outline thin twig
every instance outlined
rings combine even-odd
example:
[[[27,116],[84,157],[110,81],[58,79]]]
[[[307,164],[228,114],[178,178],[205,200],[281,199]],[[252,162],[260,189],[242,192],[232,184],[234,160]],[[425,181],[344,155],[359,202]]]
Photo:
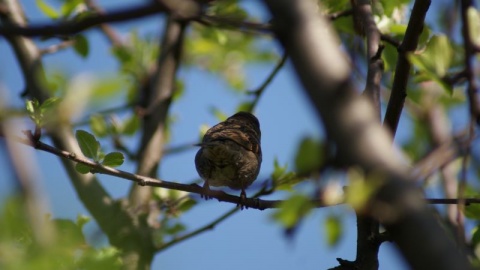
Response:
[[[264,91],[273,80],[278,73],[284,65],[288,57],[286,52],[285,51],[281,59],[266,79],[257,89],[249,91],[250,93],[254,95],[254,99],[251,103],[251,107],[247,110],[251,112],[254,109],[258,102]]]
[[[75,44],[75,41],[73,40],[66,40],[43,49],[40,49],[40,53],[41,55],[52,54],[57,52],[63,49],[69,48]]]
[[[104,23],[99,25],[99,27],[114,47],[122,46],[123,44],[122,40],[118,34],[109,24]],[[105,15],[105,11],[100,7],[98,6],[94,0],[86,0],[85,3],[89,9],[93,10],[94,11],[98,14],[100,14]]]
[[[181,2],[185,5],[175,5],[183,10],[173,10],[161,1],[148,1],[148,3],[122,9],[101,14],[90,15],[80,20],[39,24],[26,27],[17,25],[4,25],[0,27],[0,35],[9,36],[21,35],[24,36],[39,36],[72,35],[91,27],[106,23],[120,22],[150,16],[164,12],[168,12],[178,14],[186,14],[189,16],[199,16],[195,13],[199,10],[194,1],[185,1],[187,0]],[[5,14],[0,14],[1,16]]]
[[[177,238],[171,241],[164,244],[157,248],[156,252],[162,251],[176,244],[184,241],[208,230],[212,230],[213,229],[220,223],[240,210],[237,207],[230,210],[219,217],[212,222],[191,232]]]

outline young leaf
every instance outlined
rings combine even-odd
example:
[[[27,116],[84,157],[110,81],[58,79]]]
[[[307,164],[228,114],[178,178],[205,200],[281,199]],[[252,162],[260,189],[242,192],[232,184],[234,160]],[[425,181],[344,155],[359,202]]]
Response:
[[[123,128],[122,130],[124,135],[126,135],[130,136],[134,135],[140,126],[140,119],[137,114],[133,114],[132,116],[123,123]]]
[[[102,164],[106,166],[115,167],[122,165],[124,161],[124,156],[122,153],[118,152],[113,152],[109,153],[105,156],[103,161]]]
[[[59,12],[56,10],[51,6],[44,1],[42,0],[36,0],[36,3],[39,9],[47,16],[52,19],[58,19],[60,16]]]
[[[342,235],[343,230],[342,227],[342,223],[339,217],[335,215],[329,215],[325,221],[324,227],[325,229],[325,233],[328,245],[332,247],[336,245],[339,241]]]
[[[75,166],[75,170],[79,173],[84,174],[86,174],[90,172],[90,167],[88,167],[88,166],[81,163],[77,163]]]
[[[280,166],[277,159],[275,157],[274,162],[274,170],[271,175],[271,179],[273,180],[275,187],[275,189],[280,190],[291,190],[294,185],[302,180],[302,178],[297,176],[294,172],[288,171],[288,166],[286,163],[284,166]]]
[[[323,144],[319,141],[309,137],[305,137],[307,138],[303,138],[297,151],[295,158],[295,166],[296,170],[299,175],[308,175],[315,172],[320,169],[324,162],[324,148]]]
[[[276,220],[280,222],[283,226],[287,228],[291,228],[295,226],[299,222],[301,218],[305,217],[311,210],[314,206],[308,197],[302,195],[296,194],[281,203],[279,209],[271,216]]]
[[[89,44],[87,39],[82,35],[77,35],[75,38],[74,46],[73,47],[76,53],[82,57],[82,58],[86,58],[88,56],[89,50]]]
[[[79,146],[82,152],[85,156],[94,160],[95,161],[99,161],[100,151],[100,145],[93,135],[83,130],[77,130],[76,133],[76,137],[79,144]]]
[[[96,136],[101,137],[105,137],[108,133],[108,128],[107,123],[102,115],[96,114],[95,114],[90,117],[90,127],[92,131]]]
[[[32,100],[27,100],[25,105],[29,116],[34,123],[38,126],[41,126],[42,124],[42,119],[43,117],[38,100],[34,99]]]
[[[64,1],[64,2],[60,9],[60,13],[61,13],[63,18],[68,18],[75,10],[80,4],[83,4],[83,0],[66,0],[68,1]]]
[[[56,97],[52,97],[50,98],[49,98],[42,103],[40,107],[41,112],[44,113],[48,110],[55,106],[59,103],[60,99]]]

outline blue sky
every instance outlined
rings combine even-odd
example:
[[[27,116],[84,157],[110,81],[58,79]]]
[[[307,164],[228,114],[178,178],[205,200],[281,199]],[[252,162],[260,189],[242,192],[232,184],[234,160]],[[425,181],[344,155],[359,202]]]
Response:
[[[324,269],[338,265],[335,258],[354,260],[356,245],[356,229],[354,216],[348,207],[341,206],[325,209],[318,209],[303,222],[294,239],[285,238],[281,227],[270,219],[272,211],[245,210],[238,213],[215,228],[183,243],[178,244],[157,255],[152,269],[204,269],[208,267],[215,269],[223,268],[236,269]],[[264,93],[255,111],[261,123],[262,135],[263,163],[258,182],[268,178],[273,168],[273,161],[276,157],[281,164],[291,163],[298,143],[305,136],[321,136],[321,126],[293,73],[292,67],[287,64]],[[228,85],[217,76],[197,69],[181,69],[179,74],[186,87],[184,96],[172,106],[171,111],[178,119],[173,127],[171,145],[178,145],[197,141],[201,124],[214,125],[217,121],[210,111],[212,105],[229,114],[233,114],[234,110],[244,97],[233,91],[226,91]],[[78,214],[89,214],[79,201],[60,163],[59,159],[49,154],[27,149],[36,159],[42,173],[39,177],[54,217],[75,219]],[[117,71],[116,63],[109,53],[109,44],[97,30],[90,30],[87,35],[91,49],[89,57],[85,61],[68,49],[55,55],[46,56],[44,60],[47,68],[55,67],[73,74],[84,72],[95,74],[111,74]],[[0,66],[0,82],[8,93],[8,104],[19,107],[23,103],[18,94],[24,87],[20,71],[13,53],[5,39],[0,38],[0,49],[4,64]],[[164,157],[158,173],[162,179],[187,183],[198,178],[193,162],[196,149],[177,155]],[[180,219],[192,230],[204,225],[235,206],[211,200],[200,204]],[[322,225],[326,217],[331,212],[343,217],[344,236],[338,246],[331,248],[327,246]],[[117,30],[123,34],[132,29],[139,29],[141,33],[159,34],[162,21],[159,17],[153,17],[132,23],[116,24]],[[406,269],[405,265],[391,244],[382,244],[380,255],[380,269]],[[130,186],[131,182],[107,176],[99,176],[100,180],[115,198],[124,197]],[[273,68],[274,64],[249,66],[247,70],[248,86],[253,89],[262,82]],[[45,21],[33,1],[25,1],[24,6],[32,22]],[[12,182],[7,178],[0,181],[0,202],[13,190]],[[100,5],[112,8],[138,2],[131,0],[118,4],[115,0],[99,1]],[[252,1],[246,1],[249,8],[259,16],[264,16],[264,10]],[[86,226],[86,233],[94,236],[98,228],[93,222]],[[0,172],[10,172],[1,153],[0,158]],[[271,199],[282,199],[285,193],[277,193],[267,197]],[[130,164],[124,164],[121,169],[134,172],[135,168]],[[271,49],[280,55],[280,48],[271,41]],[[90,238],[93,243],[104,243],[105,239]],[[106,109],[115,104],[105,104]],[[43,47],[50,43],[41,43]]]

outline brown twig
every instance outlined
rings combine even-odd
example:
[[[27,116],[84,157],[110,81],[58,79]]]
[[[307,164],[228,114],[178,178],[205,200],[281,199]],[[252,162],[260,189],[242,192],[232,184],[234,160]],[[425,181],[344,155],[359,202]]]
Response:
[[[68,48],[74,45],[76,41],[72,40],[66,40],[43,49],[40,49],[40,53],[41,55],[52,54],[64,49]]]
[[[288,57],[286,52],[284,52],[283,56],[275,67],[266,79],[257,89],[249,91],[253,96],[254,94],[254,99],[251,103],[251,104],[250,108],[246,111],[252,112],[253,110],[256,106],[258,102],[264,91],[273,80],[278,73],[284,65],[285,64]]]
[[[28,27],[11,24],[0,27],[0,35],[7,36],[13,36],[17,35],[28,36],[44,36],[67,35],[72,35],[85,30],[91,27],[107,23],[119,22],[150,16],[164,12],[168,12],[178,14],[189,14],[189,16],[197,16],[198,8],[194,1],[182,2],[186,5],[175,5],[183,10],[173,10],[161,1],[149,1],[148,3],[104,13],[105,14],[98,14],[90,15],[81,20],[73,21],[59,22],[44,24],[33,25]]]
[[[366,84],[364,93],[371,101],[377,113],[378,120],[381,121],[381,99],[380,94],[381,86],[380,86],[383,70],[383,61],[380,57],[384,47],[380,44],[381,36],[373,17],[371,1],[367,0],[355,0],[357,1],[352,1],[354,20],[358,22],[362,27],[362,34],[366,37],[367,49],[367,59],[368,67]]]

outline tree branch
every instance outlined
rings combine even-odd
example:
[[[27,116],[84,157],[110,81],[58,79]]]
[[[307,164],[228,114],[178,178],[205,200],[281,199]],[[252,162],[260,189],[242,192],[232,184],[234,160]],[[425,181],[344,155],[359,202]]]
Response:
[[[478,95],[478,88],[476,84],[474,67],[473,63],[475,60],[476,46],[473,42],[470,33],[470,27],[468,19],[468,12],[469,8],[474,8],[472,0],[461,0],[462,33],[464,44],[464,54],[465,76],[468,84],[467,91],[469,106],[471,117],[473,119],[480,125],[480,105]]]
[[[217,225],[239,211],[239,207],[237,207],[230,210],[212,222],[189,233],[179,237],[161,246],[156,250],[158,251],[162,251],[178,243],[182,242],[195,236],[199,235],[199,234],[209,230],[213,230]]]
[[[423,30],[424,21],[431,2],[431,0],[416,0],[413,6],[410,18],[404,38],[401,44],[398,48],[398,58],[390,98],[388,103],[384,121],[384,125],[388,127],[394,137],[396,132],[407,94],[406,92],[411,65],[405,56],[410,52],[414,52],[417,46],[419,38]]]
[[[380,104],[381,100],[380,93],[380,86],[383,70],[383,61],[381,58],[381,54],[383,50],[383,45],[380,44],[381,36],[373,17],[371,3],[370,5],[371,0],[358,0],[356,1],[352,1],[353,5],[353,11],[354,15],[353,17],[359,19],[359,24],[363,26],[362,29],[367,41],[367,61],[368,65],[367,78],[364,94],[370,99],[377,113],[379,122],[381,119],[381,111]]]
[[[149,1],[145,4],[121,9],[114,11],[90,15],[80,20],[52,23],[32,26],[28,27],[12,23],[6,24],[0,28],[0,35],[7,36],[45,36],[68,35],[73,35],[92,27],[102,24],[107,23],[121,22],[125,21],[149,16],[165,12],[172,13],[181,17],[190,17],[197,16],[199,9],[198,5],[194,1],[186,0],[182,1],[182,4],[176,4],[171,0],[156,1]],[[8,16],[4,9],[3,16]]]
[[[278,73],[284,65],[285,64],[288,57],[286,52],[284,52],[283,56],[267,78],[266,79],[257,89],[248,92],[255,96],[248,111],[251,113],[258,103],[258,102],[264,91],[273,80]]]
[[[153,74],[150,79],[148,86],[143,89],[143,94],[142,107],[145,108],[146,113],[143,118],[143,126],[141,144],[137,154],[138,158],[138,162],[137,173],[141,175],[156,176],[158,166],[163,154],[168,113],[175,89],[176,74],[180,64],[181,56],[186,25],[186,22],[179,22],[170,16],[169,17],[165,26],[165,30],[161,46],[161,52],[158,58],[158,63]],[[148,203],[151,198],[151,190],[147,188],[143,188],[139,189],[136,185],[130,190],[129,199],[132,205],[143,208],[148,209]],[[157,218],[152,218],[152,221]]]
[[[230,195],[222,191],[216,190],[206,190],[202,187],[196,184],[184,184],[162,180],[135,174],[100,164],[71,152],[65,151],[49,145],[35,139],[33,134],[28,131],[24,132],[28,139],[24,139],[17,137],[9,138],[19,143],[30,146],[38,150],[50,153],[59,157],[83,164],[91,168],[92,173],[104,174],[135,182],[141,186],[148,186],[183,191],[203,195],[207,195],[220,201],[238,204],[241,198],[237,196]],[[251,198],[247,198],[245,205],[248,208],[262,210],[276,208],[284,201],[281,200],[263,200],[256,198],[260,195],[265,195],[262,190]],[[425,198],[426,202],[430,204],[457,204],[462,203],[467,206],[471,204],[480,204],[480,198],[467,198],[463,199],[447,198]],[[343,201],[336,204],[326,203],[322,200],[312,200],[316,207],[319,208],[343,204]],[[0,133],[0,137],[5,135]]]
[[[465,256],[459,253],[425,203],[417,187],[413,184],[414,180],[407,174],[408,170],[391,147],[392,139],[379,123],[374,110],[366,99],[358,96],[351,79],[349,66],[344,55],[340,52],[336,38],[332,36],[333,31],[325,20],[317,15],[318,7],[311,1],[264,0],[274,18],[274,24],[277,36],[289,55],[298,76],[323,122],[328,137],[334,141],[338,158],[348,165],[356,165],[373,175],[366,180],[374,183],[376,178],[382,183],[379,189],[371,198],[366,210],[371,216],[382,221],[407,261],[413,269],[468,269],[469,265]],[[414,7],[411,23],[416,12]],[[416,1],[424,4],[430,1]],[[407,31],[407,36],[413,30]]]

